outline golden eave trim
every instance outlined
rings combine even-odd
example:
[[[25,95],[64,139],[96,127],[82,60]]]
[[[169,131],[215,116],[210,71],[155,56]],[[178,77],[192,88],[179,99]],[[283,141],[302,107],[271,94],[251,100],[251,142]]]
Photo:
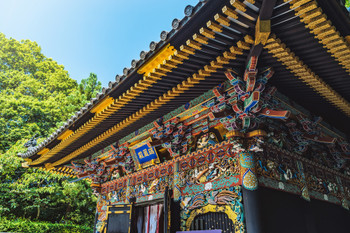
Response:
[[[70,168],[68,167],[64,167],[54,168],[49,165],[46,165],[50,168],[46,169],[48,168],[38,168],[49,172],[50,172],[50,173],[59,175],[72,178],[75,177],[76,177],[76,173]]]
[[[70,136],[73,132],[74,131],[67,129],[69,130],[67,130],[63,133],[56,139],[60,140],[63,140]]]
[[[144,64],[138,69],[137,73],[142,74],[149,75],[153,70],[159,66],[159,64],[162,64],[164,60],[169,60],[169,57],[175,53],[176,49],[174,49],[174,47],[169,44],[168,44],[163,48],[156,54],[151,58]]]
[[[48,171],[49,170],[55,169],[54,168],[51,163],[45,163],[45,167]]]
[[[71,160],[110,137],[128,126],[134,122],[141,119],[149,113],[154,111],[159,108],[163,105],[170,101],[177,96],[179,96],[183,91],[188,90],[191,86],[185,84],[195,81],[204,79],[204,77],[198,74],[202,70],[199,70],[197,74],[193,74],[192,76],[188,77],[186,81],[174,87],[165,94],[156,100],[141,109],[136,113],[128,117],[103,133],[86,144],[63,158],[53,163],[52,166],[58,166],[67,162]],[[217,69],[213,68],[208,70],[208,75]],[[211,64],[206,66],[211,67]],[[247,50],[251,48],[246,48]],[[214,60],[218,60],[217,58]],[[178,90],[181,89],[181,91]]]
[[[307,66],[303,61],[287,48],[285,44],[280,41],[282,40],[277,39],[275,35],[271,35],[265,47],[268,51],[270,53],[275,57],[289,70],[297,77],[317,92],[326,100],[333,105],[342,111],[348,116],[350,116],[350,103],[345,100],[341,95],[334,90],[328,85]],[[271,49],[272,48],[277,48],[281,48],[281,50]]]
[[[108,106],[114,102],[114,98],[108,96],[103,99],[103,100],[90,110],[91,113],[99,113],[104,110]]]
[[[44,162],[55,155],[75,141],[77,140],[86,133],[94,128],[98,124],[117,111],[134,99],[150,87],[159,80],[160,80],[163,75],[155,74],[158,72],[156,68],[148,75],[145,75],[142,80],[141,80],[128,90],[127,90],[121,95],[117,99],[111,100],[113,99],[108,98],[103,101],[98,105],[97,105],[93,111],[96,111],[95,116],[85,123],[78,129],[76,131],[65,138],[57,145],[49,151],[42,156],[28,164],[31,165],[36,165],[40,164]],[[175,61],[179,64],[186,58],[182,58],[176,55],[177,50],[170,49],[174,52],[174,55],[169,55],[168,57],[164,55],[166,59],[161,61],[158,59],[159,64],[157,68],[162,68],[162,65],[166,65],[168,61]],[[188,58],[188,53],[182,52],[183,55],[187,54],[187,60]]]
[[[345,37],[344,39],[332,24],[330,20],[327,20],[326,14],[322,13],[322,9],[320,8],[315,0],[284,0],[284,2],[289,2],[290,8],[295,10],[296,14],[305,25],[319,42],[319,43],[323,45],[336,61],[338,61],[347,72],[350,73],[350,47]],[[329,43],[332,41],[336,41],[336,43]],[[344,48],[341,51],[340,48]]]
[[[48,148],[44,148],[41,150],[36,154],[41,155],[42,155],[48,152],[49,151],[51,150]]]
[[[160,62],[160,63],[156,69],[155,67],[149,75],[144,75],[143,79],[134,85],[134,90],[129,89],[129,93],[136,93],[132,95],[125,95],[126,92],[122,95],[115,99],[113,103],[108,106],[101,113],[96,113],[94,117],[87,122],[67,138],[57,145],[46,154],[29,164],[32,165],[37,165],[44,162],[68,146],[109,116],[127,104],[145,90],[154,84],[164,76],[166,72],[158,73],[164,68],[163,65],[172,64],[168,67],[173,68],[177,66],[173,64],[182,64],[184,59],[189,59],[189,53],[185,51],[189,48],[192,51],[196,49],[186,46],[182,46],[179,50],[174,49],[174,54],[167,56],[163,55],[166,59]],[[187,79],[188,86],[185,83],[178,87],[174,87],[172,91],[169,91],[159,99],[149,104],[131,117],[123,120],[118,125],[122,125],[129,124],[133,122],[159,107],[182,93],[193,85],[197,84],[212,72],[216,71],[216,67],[212,67],[208,64],[207,68],[211,71],[203,70],[199,70],[198,73]],[[240,48],[231,48],[234,54],[227,51],[222,56],[218,56],[214,61],[216,66],[226,64],[230,60],[236,58],[236,54],[242,54],[244,50],[249,50],[251,45],[243,41],[239,41],[236,45]],[[198,31],[202,38],[206,36],[206,40],[215,38],[216,34],[213,30],[203,27]],[[63,163],[55,163],[54,166],[56,166]],[[191,38],[188,43],[192,44]],[[196,42],[201,43],[201,41],[196,40]],[[104,133],[108,134],[109,130]]]

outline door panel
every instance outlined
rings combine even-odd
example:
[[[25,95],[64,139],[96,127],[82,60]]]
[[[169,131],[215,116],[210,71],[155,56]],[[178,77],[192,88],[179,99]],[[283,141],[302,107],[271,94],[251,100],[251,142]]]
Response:
[[[115,206],[108,206],[107,213],[107,226],[106,233],[129,233],[130,224],[131,218],[132,205],[117,205]]]

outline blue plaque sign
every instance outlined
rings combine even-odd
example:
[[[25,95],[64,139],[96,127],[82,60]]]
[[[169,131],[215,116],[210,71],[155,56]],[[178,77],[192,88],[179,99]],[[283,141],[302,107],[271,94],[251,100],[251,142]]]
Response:
[[[154,147],[150,144],[151,140],[151,138],[149,138],[129,148],[131,152],[133,158],[139,170],[140,169],[141,169],[160,162],[156,151]]]
[[[135,153],[137,157],[140,164],[142,164],[150,161],[154,159],[157,159],[158,157],[153,147],[148,144],[150,143],[147,143],[137,148],[135,148]]]

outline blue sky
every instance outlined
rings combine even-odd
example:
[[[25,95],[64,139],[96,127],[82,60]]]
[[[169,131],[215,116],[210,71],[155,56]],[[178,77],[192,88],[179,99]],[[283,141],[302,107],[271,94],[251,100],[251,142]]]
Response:
[[[148,51],[150,41],[159,41],[161,30],[171,31],[171,23],[174,18],[182,19],[184,15],[184,7],[197,4],[198,0],[99,0],[0,0],[0,32],[17,40],[28,39],[35,41],[41,46],[43,52],[47,57],[51,57],[59,63],[63,65],[73,79],[80,80],[87,77],[91,71],[96,73],[103,86],[107,86],[109,81],[114,80],[116,74],[122,74],[123,67],[130,67],[131,59],[139,59],[139,55],[142,50]]]

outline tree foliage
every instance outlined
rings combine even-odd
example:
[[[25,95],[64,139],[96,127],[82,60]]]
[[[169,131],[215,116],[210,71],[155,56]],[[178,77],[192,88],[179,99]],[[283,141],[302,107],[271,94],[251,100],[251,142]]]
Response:
[[[26,138],[35,133],[45,137],[55,125],[58,122],[68,118],[72,111],[76,110],[80,107],[75,105],[75,109],[70,109],[67,111],[66,105],[70,106],[68,96],[77,89],[77,85],[76,81],[70,78],[67,71],[65,71],[63,66],[58,64],[50,58],[46,58],[41,52],[41,48],[34,42],[26,40],[20,42],[14,39],[8,39],[2,34],[0,34],[0,136],[1,146],[0,150],[4,151],[8,149],[12,143],[22,138]]]
[[[14,39],[9,39],[0,33],[0,173],[0,218],[6,216],[7,222],[9,218],[20,218],[38,221],[49,221],[55,223],[69,223],[92,226],[94,218],[95,205],[96,199],[92,194],[88,181],[82,181],[71,183],[64,177],[36,168],[22,168],[23,159],[17,157],[17,153],[25,151],[23,144],[32,136],[36,134],[40,137],[39,142],[43,140],[80,108],[94,95],[101,90],[101,84],[97,79],[97,75],[92,73],[87,79],[83,79],[80,84],[70,78],[64,67],[41,53],[41,48],[34,42],[28,40],[18,41]],[[0,224],[0,232],[8,229],[3,229]]]
[[[22,159],[13,155],[22,147],[24,140],[20,140],[4,154],[0,156],[0,215],[15,218],[26,218],[32,220],[36,220],[66,223],[73,223],[83,225],[92,225],[94,218],[94,214],[96,198],[93,194],[89,186],[89,182],[85,181],[70,183],[65,177],[35,168],[30,168],[26,169],[21,167]]]
[[[101,82],[97,80],[97,75],[93,73],[90,73],[89,77],[87,79],[83,79],[79,85],[79,91],[82,96],[88,101],[89,100],[98,93],[101,89]]]
[[[23,150],[23,144],[26,140],[20,140],[4,154],[0,156],[0,215],[16,218],[20,217],[35,220],[58,222],[67,222],[84,225],[93,223],[96,198],[93,194],[89,186],[89,182],[85,181],[70,183],[65,177],[35,168],[22,168],[21,164],[24,160],[14,155],[19,151]]]
[[[41,48],[34,42],[28,40],[24,40],[20,42],[14,39],[7,39],[4,35],[0,33],[0,135],[0,150],[4,151],[9,149],[12,143],[22,138],[26,138],[37,133],[41,136],[45,137],[54,130],[57,123],[66,120],[94,95],[101,90],[101,84],[97,79],[97,75],[92,73],[78,85],[76,81],[70,78],[68,73],[63,66],[58,64],[50,58],[46,58],[41,52]]]
[[[7,232],[7,231],[11,232],[32,233],[53,233],[51,232],[59,233],[72,233],[70,232],[79,233],[88,233],[92,232],[92,229],[88,227],[84,226],[80,226],[71,224],[55,224],[47,222],[33,222],[26,219],[17,219],[15,220],[9,219],[5,217],[0,217],[0,229]]]

